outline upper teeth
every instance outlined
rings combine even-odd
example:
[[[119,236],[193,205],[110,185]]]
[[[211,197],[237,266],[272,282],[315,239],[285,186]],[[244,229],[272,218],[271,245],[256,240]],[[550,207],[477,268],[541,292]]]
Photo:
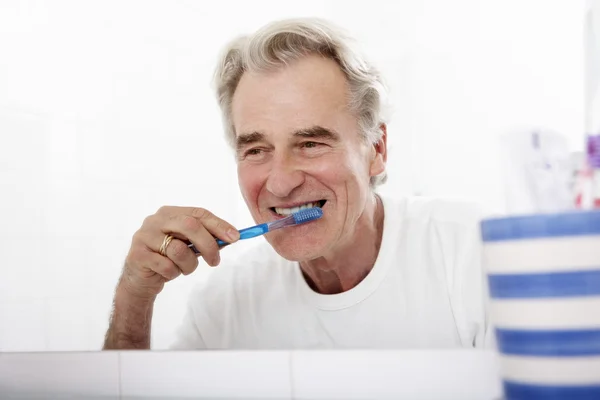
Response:
[[[297,212],[301,210],[309,208],[317,207],[321,206],[319,202],[312,202],[314,203],[309,203],[299,206],[291,208],[283,208],[275,207],[275,212],[281,215],[289,215]]]

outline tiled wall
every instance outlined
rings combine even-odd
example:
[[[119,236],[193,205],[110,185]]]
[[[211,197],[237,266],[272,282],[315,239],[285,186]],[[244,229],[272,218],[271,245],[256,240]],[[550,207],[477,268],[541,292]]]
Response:
[[[107,325],[114,290],[133,234],[140,226],[145,216],[154,212],[163,204],[202,205],[220,215],[229,215],[236,223],[240,200],[228,190],[236,186],[219,183],[219,177],[231,177],[232,167],[222,166],[221,175],[200,177],[192,170],[166,169],[155,176],[156,182],[152,183],[149,177],[127,172],[110,177],[95,176],[91,167],[72,159],[87,142],[96,138],[74,121],[50,120],[47,116],[3,109],[0,113],[0,126],[11,136],[11,152],[2,147],[3,168],[1,172],[2,206],[0,210],[3,230],[0,234],[2,252],[0,288],[0,351],[91,350],[100,348]],[[172,339],[173,328],[181,319],[188,291],[194,283],[206,276],[209,268],[202,262],[196,275],[168,284],[156,305],[155,346],[165,348]],[[53,131],[76,129],[76,139],[61,144],[41,146],[52,138]],[[109,154],[103,154],[93,168],[100,170],[116,160]],[[172,165],[182,162],[176,154],[168,154],[161,157],[162,162]],[[195,164],[205,168],[209,160],[202,163],[192,160],[187,163],[190,168]],[[219,198],[212,197],[207,191],[221,193]],[[155,148],[154,154],[161,154],[161,150]],[[143,151],[151,151],[148,145]]]
[[[586,70],[586,131],[592,134],[596,135],[600,133],[600,0],[586,0],[585,32]]]
[[[492,400],[500,398],[501,390],[497,358],[493,352],[478,350],[457,350],[431,351],[338,351],[296,352],[278,351],[256,352],[126,352],[31,354],[0,354],[0,397],[5,398],[30,398],[42,392],[46,398],[71,398],[74,394],[77,398],[166,399],[304,399],[308,400],[343,399],[431,399]]]

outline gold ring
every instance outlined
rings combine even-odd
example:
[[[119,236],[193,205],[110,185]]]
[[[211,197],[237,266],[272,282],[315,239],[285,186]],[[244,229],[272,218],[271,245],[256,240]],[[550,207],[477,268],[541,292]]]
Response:
[[[166,256],[166,251],[168,246],[174,237],[168,234],[167,234],[163,240],[162,244],[160,247],[159,252],[162,256]]]

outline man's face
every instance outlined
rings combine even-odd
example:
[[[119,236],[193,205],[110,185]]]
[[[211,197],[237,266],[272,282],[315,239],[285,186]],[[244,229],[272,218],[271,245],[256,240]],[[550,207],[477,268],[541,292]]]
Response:
[[[384,161],[373,145],[365,143],[360,134],[357,117],[348,110],[348,85],[344,75],[335,62],[316,56],[309,56],[272,72],[264,73],[244,73],[233,97],[232,112],[237,141],[238,177],[242,194],[255,222],[260,223],[272,221],[297,211],[299,207],[322,206],[324,216],[320,220],[275,231],[266,235],[267,240],[281,256],[289,260],[304,261],[334,253],[336,249],[352,240],[355,225],[364,209],[370,192],[369,178],[384,171]]]

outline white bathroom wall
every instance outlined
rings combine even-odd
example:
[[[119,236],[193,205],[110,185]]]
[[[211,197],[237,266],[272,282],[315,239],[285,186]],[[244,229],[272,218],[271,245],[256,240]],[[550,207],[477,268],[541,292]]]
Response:
[[[585,69],[586,73],[585,78],[586,85],[585,86],[586,101],[585,106],[585,130],[590,134],[598,135],[600,132],[600,0],[586,0],[585,29]]]
[[[225,1],[221,2],[133,0],[87,2],[62,0],[30,2],[0,1],[0,227],[0,351],[100,350],[107,325],[113,291],[132,235],[146,217],[164,204],[203,206],[240,227],[252,223],[237,190],[235,165],[223,139],[219,113],[209,84],[219,48],[232,37],[252,30],[273,19],[294,16],[319,16],[331,19],[352,31],[389,79],[395,111],[389,129],[389,181],[380,191],[390,194],[470,197],[498,210],[503,204],[496,140],[499,133],[516,126],[533,125],[555,129],[567,135],[573,151],[581,148],[584,116],[583,61],[583,1],[539,0],[491,2],[478,0],[376,1],[350,3],[343,1]],[[166,348],[179,321],[189,288],[210,271],[202,264],[196,274],[169,283],[156,304],[153,326],[153,347]],[[223,257],[234,256],[244,245],[240,244],[224,250]]]

